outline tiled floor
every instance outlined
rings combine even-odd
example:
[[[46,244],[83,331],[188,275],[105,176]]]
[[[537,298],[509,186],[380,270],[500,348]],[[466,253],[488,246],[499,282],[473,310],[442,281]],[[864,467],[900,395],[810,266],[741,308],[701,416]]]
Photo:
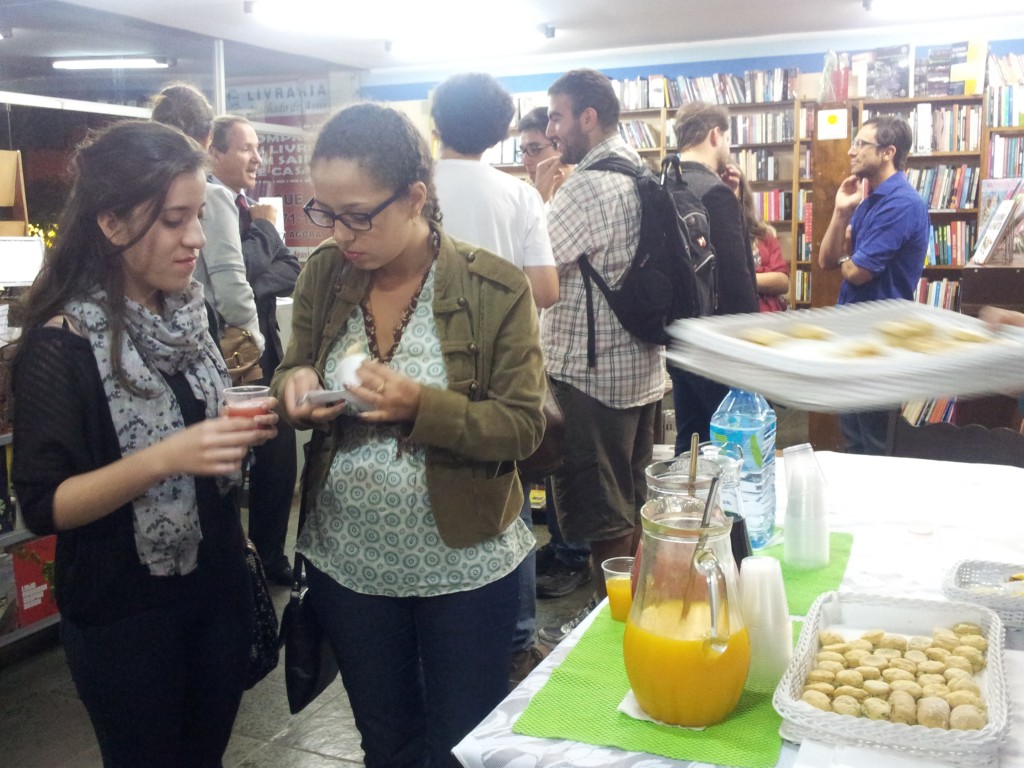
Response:
[[[7,768],[100,768],[101,762],[87,715],[78,699],[54,631],[47,631],[24,641],[20,647],[0,649],[0,766]],[[334,683],[315,703],[296,716],[289,715],[284,687],[283,671],[280,667],[245,695],[224,762],[225,768],[326,768],[362,764],[362,753],[346,695],[340,681]],[[591,585],[585,585],[563,599],[538,601],[538,627],[560,624],[574,614],[590,597]],[[807,441],[806,414],[778,407],[778,449]],[[288,588],[274,587],[275,600],[280,610],[288,600]],[[547,530],[539,524],[535,532],[540,543],[547,541]],[[295,533],[293,529],[288,537],[291,546]]]
[[[22,647],[0,649],[0,765],[4,768],[100,768],[101,761],[88,717],[76,694],[55,631],[46,631],[23,642]],[[300,715],[289,715],[281,666],[245,695],[224,762],[225,768],[325,768],[363,764],[359,738],[345,692],[339,679]],[[591,586],[586,585],[564,599],[538,601],[538,626],[562,623],[589,599]],[[289,590],[284,587],[272,587],[279,610],[286,604]],[[536,525],[536,535],[540,542],[548,540],[544,525]],[[289,545],[294,538],[294,530],[290,532]]]

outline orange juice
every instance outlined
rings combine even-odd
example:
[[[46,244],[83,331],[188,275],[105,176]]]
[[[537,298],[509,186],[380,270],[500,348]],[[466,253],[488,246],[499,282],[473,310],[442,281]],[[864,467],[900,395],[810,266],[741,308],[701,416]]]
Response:
[[[670,600],[644,608],[638,626],[631,617],[626,624],[623,649],[626,671],[634,694],[641,708],[650,716],[665,723],[694,727],[712,725],[725,719],[738,703],[748,671],[750,656],[749,638],[745,627],[737,621],[738,630],[732,633],[723,649],[714,649],[700,638],[709,631],[709,611],[706,603],[694,603],[684,619],[682,600]]]
[[[618,578],[606,579],[605,584],[610,606],[611,616],[615,621],[626,622],[632,603],[631,580],[629,574]]]

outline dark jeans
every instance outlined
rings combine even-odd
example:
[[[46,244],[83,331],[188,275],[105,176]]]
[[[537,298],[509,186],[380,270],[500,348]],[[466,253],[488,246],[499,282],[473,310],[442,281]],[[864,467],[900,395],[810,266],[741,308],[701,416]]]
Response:
[[[478,589],[432,597],[395,598],[361,594],[343,587],[317,568],[306,569],[310,599],[329,637],[362,739],[366,768],[439,768],[456,764],[450,750],[507,695],[511,641],[519,604],[518,571]]]
[[[253,628],[253,596],[243,561],[240,572],[232,569],[214,583],[207,579],[202,589],[194,589],[173,603],[107,625],[83,626],[65,618],[61,624],[61,635],[73,681],[92,722],[106,768],[220,768],[244,688]],[[59,724],[51,737],[60,739]]]
[[[546,523],[550,536],[550,547],[552,552],[559,561],[574,571],[584,567],[589,563],[590,549],[586,542],[568,542],[564,540],[558,524],[554,501],[554,492],[551,479],[547,478],[545,482],[546,504]]]
[[[840,426],[844,441],[846,452],[851,454],[886,455],[888,427],[891,411],[866,411],[839,415]]]
[[[667,369],[673,385],[673,399],[675,412],[676,434],[675,454],[679,454],[690,449],[692,433],[698,433],[700,442],[707,442],[710,438],[710,419],[729,391],[726,385],[670,365]]]

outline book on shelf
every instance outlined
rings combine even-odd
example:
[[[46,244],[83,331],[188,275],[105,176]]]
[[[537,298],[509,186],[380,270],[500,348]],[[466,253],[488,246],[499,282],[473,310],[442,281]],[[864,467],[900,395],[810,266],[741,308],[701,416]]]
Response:
[[[921,426],[925,424],[944,422],[952,422],[955,404],[955,398],[935,398],[922,400],[909,401],[902,406],[902,417],[913,426]]]
[[[1016,85],[1008,85],[992,86],[987,89],[986,95],[988,122],[991,127],[1013,127],[1024,126],[1024,83]]]
[[[1023,195],[1018,194],[999,203],[984,229],[979,236],[977,246],[972,257],[972,262],[976,264],[985,264],[999,245],[1008,232],[1012,232],[1011,224],[1014,220],[1014,211]]]
[[[914,298],[918,303],[956,311],[959,305],[960,283],[958,279],[944,278],[940,280],[930,280],[926,278],[921,278],[915,291]]]
[[[979,217],[979,223],[982,230],[986,227],[1000,202],[1013,197],[1024,188],[1024,179],[1017,177],[1012,178],[988,178],[981,181],[980,185],[979,206],[980,210]]]
[[[53,584],[56,535],[50,535],[31,540],[9,547],[8,552],[12,557],[16,589],[18,627],[26,627],[49,616],[58,613],[53,594]]]
[[[989,176],[994,178],[1017,177],[1024,176],[1024,135],[1003,135],[993,132],[990,136],[989,169]]]
[[[1001,56],[988,54],[987,79],[990,86],[1024,85],[1024,53],[1011,53]]]

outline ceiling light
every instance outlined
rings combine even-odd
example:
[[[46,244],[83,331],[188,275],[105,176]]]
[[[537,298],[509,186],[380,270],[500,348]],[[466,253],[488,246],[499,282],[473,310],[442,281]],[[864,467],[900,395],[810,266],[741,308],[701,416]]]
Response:
[[[164,57],[140,57],[138,58],[100,58],[78,59],[59,59],[54,61],[52,65],[54,69],[77,70],[104,69],[165,69],[175,64],[175,60]]]

